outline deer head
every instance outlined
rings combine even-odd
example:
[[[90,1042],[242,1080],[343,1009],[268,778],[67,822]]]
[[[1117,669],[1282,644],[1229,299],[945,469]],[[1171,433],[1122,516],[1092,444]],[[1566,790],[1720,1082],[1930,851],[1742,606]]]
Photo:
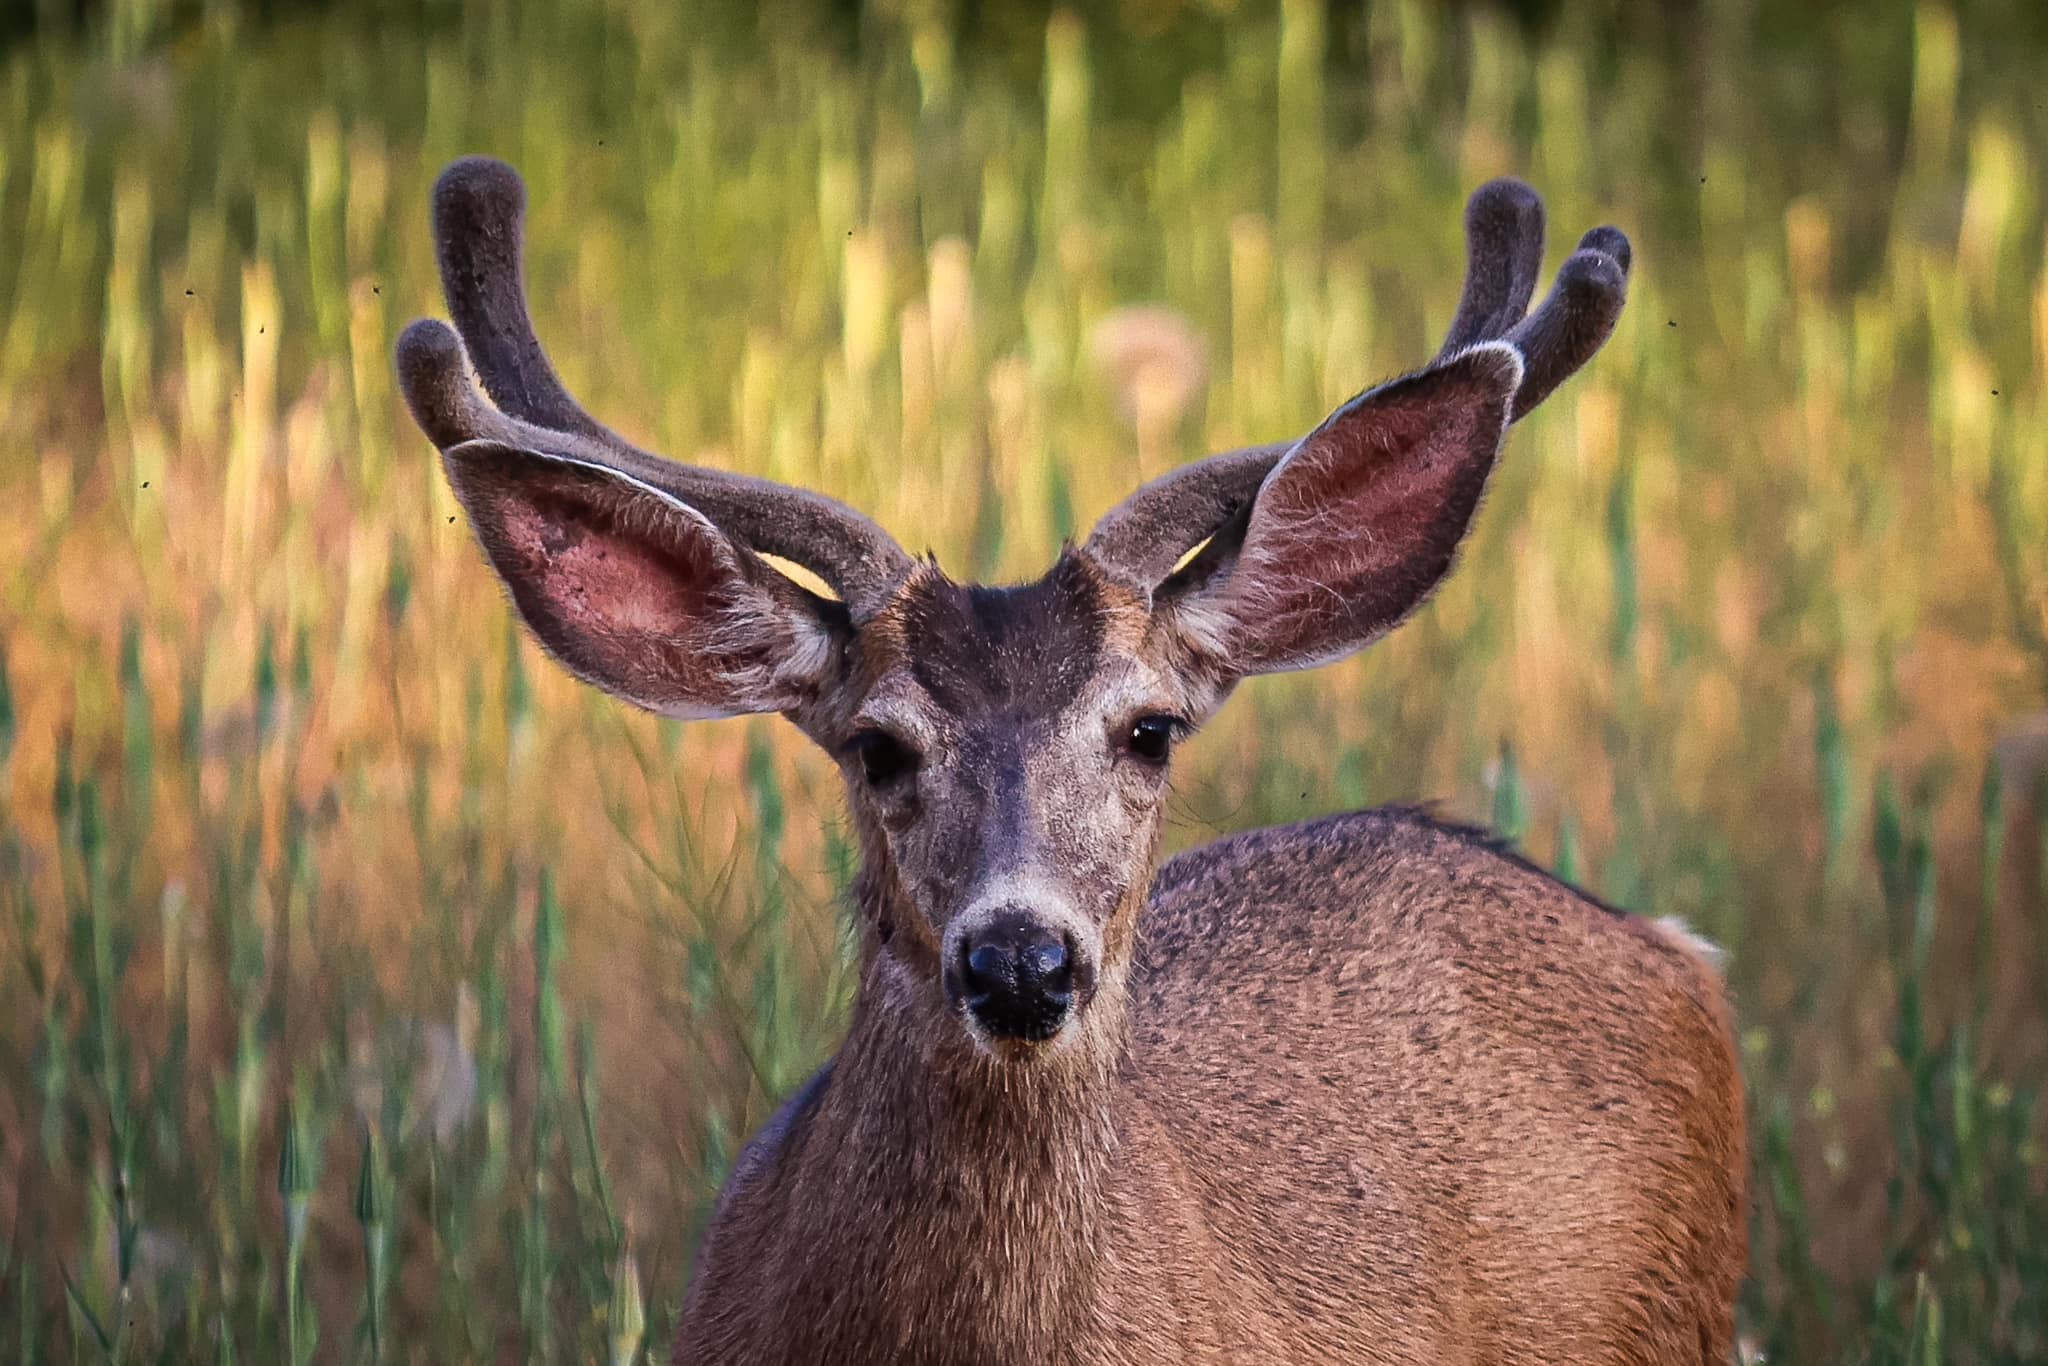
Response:
[[[469,158],[444,172],[433,201],[441,274],[456,328],[416,321],[397,346],[402,387],[521,618],[548,651],[578,676],[631,703],[673,717],[782,712],[839,762],[864,847],[867,991],[938,1050],[993,1066],[1046,1064],[1114,1035],[1156,851],[1173,750],[1248,676],[1327,663],[1366,646],[1418,607],[1448,572],[1510,427],[1591,356],[1609,335],[1624,301],[1630,249],[1618,230],[1596,228],[1565,263],[1545,304],[1525,317],[1542,260],[1543,210],[1531,189],[1506,179],[1481,188],[1468,206],[1469,267],[1461,305],[1438,357],[1424,368],[1359,394],[1298,441],[1225,454],[1181,468],[1138,490],[1033,584],[999,588],[959,585],[855,511],[819,495],[717,470],[680,465],[638,449],[589,417],[562,387],[534,336],[520,285],[521,181],[501,162]],[[771,556],[811,569],[837,596],[815,594],[775,568]]]

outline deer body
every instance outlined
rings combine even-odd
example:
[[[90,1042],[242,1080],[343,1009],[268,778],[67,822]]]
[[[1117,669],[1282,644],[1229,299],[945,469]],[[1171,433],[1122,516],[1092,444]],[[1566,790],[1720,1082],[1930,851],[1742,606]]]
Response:
[[[806,1361],[1160,1363],[1726,1362],[1726,1309],[1742,1271],[1743,1136],[1722,1122],[1741,1100],[1727,1013],[1713,968],[1667,926],[1612,910],[1418,811],[1363,812],[1221,840],[1168,863],[1145,913],[1125,1054],[1115,1070],[1076,1088],[995,1095],[972,1079],[939,1087],[880,1011],[860,1015],[839,1058],[746,1155],[709,1231],[675,1360],[680,1364]],[[1234,990],[1248,955],[1258,988]]]
[[[1441,353],[1425,368],[1362,393],[1297,442],[1213,456],[1146,484],[1033,583],[997,589],[955,583],[859,514],[822,496],[651,456],[594,421],[565,392],[534,338],[517,277],[522,186],[502,164],[470,159],[444,173],[434,204],[444,286],[458,329],[416,322],[397,350],[401,383],[515,608],[543,646],[583,679],[672,717],[781,712],[839,762],[860,847],[861,986],[845,1046],[748,1148],[719,1202],[693,1277],[674,1360],[692,1366],[768,1363],[1724,1363],[1745,1255],[1743,1107],[1729,1012],[1714,965],[1684,931],[1608,909],[1473,835],[1407,810],[1368,812],[1230,838],[1156,866],[1172,753],[1249,676],[1329,662],[1393,629],[1449,571],[1509,428],[1598,350],[1623,306],[1630,248],[1613,228],[1586,234],[1544,304],[1525,317],[1543,255],[1541,203],[1524,185],[1494,181],[1470,201],[1468,283]],[[835,591],[818,595],[775,568],[767,556],[798,560]]]

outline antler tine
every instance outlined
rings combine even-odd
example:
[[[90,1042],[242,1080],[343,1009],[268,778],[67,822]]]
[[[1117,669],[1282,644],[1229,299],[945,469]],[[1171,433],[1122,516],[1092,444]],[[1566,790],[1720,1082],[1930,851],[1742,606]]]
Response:
[[[1514,327],[1506,336],[1524,354],[1525,376],[1515,398],[1512,420],[1520,420],[1598,351],[1612,332],[1625,303],[1631,254],[1628,238],[1617,229],[1609,226],[1592,229],[1581,240],[1578,249],[1561,267],[1551,293],[1537,311]]]
[[[523,289],[523,222],[526,193],[521,178],[510,166],[488,157],[462,157],[445,169],[433,188],[433,219],[439,267],[447,304],[486,392],[508,414],[546,428],[617,440],[616,436],[586,413],[562,384],[534,333]]]
[[[1440,359],[1477,342],[1503,337],[1524,318],[1541,269],[1544,245],[1545,217],[1541,199],[1529,185],[1511,178],[1500,178],[1481,186],[1469,199],[1465,219],[1468,247],[1468,268],[1460,305],[1439,354]]]
[[[395,358],[401,389],[416,422],[437,448],[444,450],[474,440],[491,440],[609,464],[623,464],[631,448],[613,439],[604,441],[583,432],[549,428],[508,415],[479,392],[471,378],[464,345],[450,326],[436,319],[419,319],[408,325],[397,343]]]
[[[688,503],[754,551],[789,560],[814,570],[840,593],[856,621],[872,616],[910,572],[914,563],[886,531],[851,508],[818,494],[739,474],[680,464],[636,447],[589,416],[562,385],[533,332],[521,282],[521,222],[525,190],[516,172],[500,162],[474,156],[452,164],[435,185],[434,217],[443,286],[457,329],[429,319],[410,324],[398,342],[396,363],[404,395],[422,429],[440,449],[485,439],[602,464]],[[468,373],[472,364],[486,391],[479,394]]]
[[[1157,583],[1172,571],[1187,548],[1187,527],[1196,523],[1213,531],[1249,502],[1267,475],[1294,443],[1285,442],[1234,451],[1178,468],[1149,483],[1099,525],[1087,545],[1098,561],[1124,569],[1140,582]],[[1476,342],[1500,338],[1523,319],[1541,267],[1545,216],[1539,195],[1522,181],[1501,177],[1482,186],[1471,195],[1465,215],[1469,262],[1460,307],[1439,353],[1439,360]]]
[[[1625,300],[1631,253],[1627,237],[1613,226],[1589,231],[1560,270],[1553,291],[1534,315],[1524,318],[1543,261],[1544,211],[1537,193],[1521,181],[1505,178],[1484,184],[1472,195],[1467,207],[1468,273],[1460,306],[1438,359],[1474,343],[1505,338],[1523,352],[1526,369],[1511,417],[1517,421],[1531,411],[1595,353],[1611,333]]]

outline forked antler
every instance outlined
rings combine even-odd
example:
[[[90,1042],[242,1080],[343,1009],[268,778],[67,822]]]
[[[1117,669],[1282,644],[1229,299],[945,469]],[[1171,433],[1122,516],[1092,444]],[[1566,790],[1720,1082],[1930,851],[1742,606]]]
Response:
[[[434,186],[433,217],[441,279],[455,329],[435,320],[416,320],[399,339],[396,359],[401,385],[416,422],[443,451],[470,441],[491,440],[604,465],[690,505],[728,535],[754,551],[802,564],[838,591],[856,622],[873,614],[910,572],[913,562],[888,533],[865,516],[827,497],[758,478],[675,462],[638,448],[591,417],[564,388],[535,335],[523,291],[521,264],[524,187],[515,170],[493,158],[471,157],[450,164]],[[468,373],[472,364],[488,398],[477,390]]]
[[[1631,252],[1626,236],[1613,226],[1588,231],[1559,271],[1551,293],[1536,312],[1524,317],[1543,261],[1544,214],[1540,197],[1526,183],[1500,178],[1475,190],[1467,206],[1468,267],[1461,302],[1437,359],[1441,360],[1479,342],[1505,339],[1523,353],[1524,377],[1516,394],[1511,420],[1523,418],[1593,355],[1611,334],[1625,300]],[[1104,567],[1148,589],[1165,579],[1188,551],[1246,509],[1269,472],[1296,444],[1285,442],[1233,451],[1180,467],[1142,487],[1097,523],[1086,550]]]

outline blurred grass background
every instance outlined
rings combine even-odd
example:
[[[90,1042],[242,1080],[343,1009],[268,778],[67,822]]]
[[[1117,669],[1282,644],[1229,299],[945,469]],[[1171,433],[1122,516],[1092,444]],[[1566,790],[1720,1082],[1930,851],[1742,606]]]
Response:
[[[855,502],[961,575],[1027,576],[1139,479],[1206,450],[1303,431],[1336,401],[1427,356],[1457,300],[1463,195],[1490,175],[1520,173],[1546,195],[1556,247],[1607,220],[1635,239],[1633,301],[1599,361],[1518,431],[1460,572],[1425,614],[1359,660],[1253,684],[1184,759],[1172,841],[1377,801],[1440,798],[1613,900],[1688,920],[1729,949],[1754,1113],[1756,1249],[1741,1325],[1753,1361],[2015,1362],[2048,1360],[2048,1188],[2039,1105],[2048,1029],[2048,237],[2043,220],[2048,12],[2027,1],[1795,7],[1708,0],[1672,7],[1148,0],[1045,6],[497,0],[28,0],[0,22],[0,1015],[0,1354],[19,1361],[653,1360],[669,1333],[699,1221],[740,1142],[831,1047],[849,996],[837,892],[850,862],[833,772],[772,720],[680,727],[632,714],[563,678],[520,640],[388,373],[396,330],[439,305],[426,219],[428,184],[459,153],[503,155],[532,185],[529,267],[539,326],[574,391],[624,431],[678,456],[813,485]]]

